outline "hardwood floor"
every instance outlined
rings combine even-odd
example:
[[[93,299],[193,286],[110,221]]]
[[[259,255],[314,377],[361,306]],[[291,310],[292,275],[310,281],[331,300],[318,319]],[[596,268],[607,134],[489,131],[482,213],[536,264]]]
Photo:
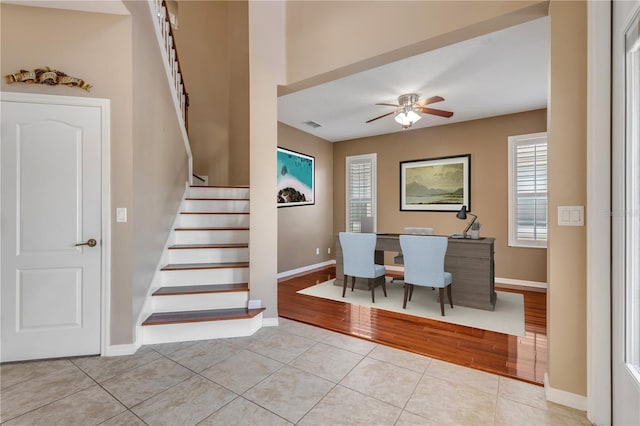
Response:
[[[498,290],[523,293],[525,308],[525,336],[514,336],[361,306],[298,294],[298,290],[335,278],[335,267],[331,266],[303,275],[281,279],[278,288],[278,308],[280,316],[398,348],[457,364],[536,384],[542,385],[547,365],[546,307],[546,293],[507,289]]]

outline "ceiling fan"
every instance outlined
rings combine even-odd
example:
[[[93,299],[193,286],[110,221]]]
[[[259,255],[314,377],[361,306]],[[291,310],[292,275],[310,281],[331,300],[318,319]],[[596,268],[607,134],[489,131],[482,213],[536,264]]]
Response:
[[[392,106],[398,109],[366,121],[368,123],[395,114],[395,120],[402,125],[403,129],[407,129],[422,117],[417,113],[430,114],[446,118],[453,116],[453,112],[425,107],[430,104],[445,100],[439,96],[435,96],[419,101],[419,95],[414,93],[409,94],[404,94],[398,97],[398,104],[378,103],[375,105]]]

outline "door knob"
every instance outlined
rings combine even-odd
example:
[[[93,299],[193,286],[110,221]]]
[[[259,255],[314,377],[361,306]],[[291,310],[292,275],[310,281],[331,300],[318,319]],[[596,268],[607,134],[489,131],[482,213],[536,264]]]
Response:
[[[88,245],[89,247],[93,247],[97,245],[97,241],[94,239],[89,239],[87,242],[83,243],[79,243],[75,244],[75,246],[79,246]]]

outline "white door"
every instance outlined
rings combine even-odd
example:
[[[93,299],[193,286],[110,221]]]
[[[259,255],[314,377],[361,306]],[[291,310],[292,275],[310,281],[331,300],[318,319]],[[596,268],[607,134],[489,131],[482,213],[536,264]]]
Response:
[[[613,118],[612,122],[613,140],[612,194],[613,198],[612,263],[612,405],[613,425],[640,425],[640,419],[640,0],[629,1],[614,1],[613,6],[612,48],[613,52]]]
[[[101,109],[97,107],[64,104],[64,97],[28,96],[3,93],[1,124],[1,278],[0,293],[2,314],[0,358],[2,362],[100,353],[101,333]]]

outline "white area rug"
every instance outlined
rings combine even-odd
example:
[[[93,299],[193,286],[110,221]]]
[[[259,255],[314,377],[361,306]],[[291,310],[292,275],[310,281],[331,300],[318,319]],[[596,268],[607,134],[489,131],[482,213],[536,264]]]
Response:
[[[346,297],[342,298],[342,286],[334,286],[334,280],[330,280],[296,292],[301,294],[360,305],[411,315],[502,333],[519,336],[524,336],[525,332],[524,319],[524,302],[522,294],[497,291],[497,299],[494,312],[454,305],[452,310],[449,304],[445,304],[445,317],[441,316],[437,290],[429,288],[415,286],[413,296],[406,309],[402,309],[404,289],[402,281],[397,281],[393,283],[387,282],[387,291],[388,297],[385,298],[381,287],[377,287],[375,293],[376,304],[371,304],[371,291],[355,289],[352,293],[348,285]]]

